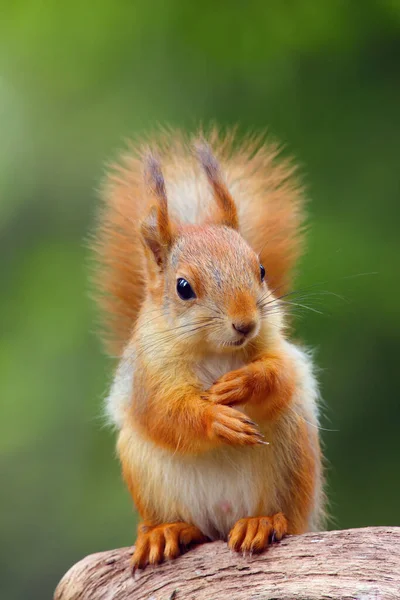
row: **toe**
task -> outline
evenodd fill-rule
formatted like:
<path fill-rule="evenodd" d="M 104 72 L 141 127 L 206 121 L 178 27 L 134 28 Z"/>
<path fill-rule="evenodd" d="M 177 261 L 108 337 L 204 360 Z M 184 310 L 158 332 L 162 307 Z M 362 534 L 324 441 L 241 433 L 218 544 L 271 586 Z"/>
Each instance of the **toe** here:
<path fill-rule="evenodd" d="M 251 546 L 251 552 L 257 553 L 261 552 L 268 547 L 269 542 L 272 532 L 272 525 L 271 520 L 267 517 L 263 517 L 259 519 L 259 524 L 257 532 L 253 539 Z"/>
<path fill-rule="evenodd" d="M 253 544 L 254 539 L 257 534 L 259 526 L 259 518 L 252 518 L 248 520 L 246 535 L 243 541 L 241 546 L 241 550 L 243 553 L 250 552 Z"/>
<path fill-rule="evenodd" d="M 137 541 L 135 547 L 134 553 L 131 561 L 133 573 L 138 569 L 143 569 L 148 564 L 149 552 L 149 540 L 148 536 L 140 536 Z"/>
<path fill-rule="evenodd" d="M 165 527 L 164 531 L 165 541 L 165 546 L 164 555 L 166 559 L 174 559 L 180 555 L 179 538 L 179 531 L 177 528 L 169 527 Z"/>
<path fill-rule="evenodd" d="M 247 529 L 248 519 L 240 519 L 234 526 L 229 535 L 229 539 L 228 544 L 229 548 L 236 551 L 240 551 L 242 543 L 245 538 Z"/>
<path fill-rule="evenodd" d="M 273 522 L 274 538 L 276 541 L 280 541 L 287 533 L 288 528 L 287 521 L 285 517 L 282 513 L 279 513 L 273 516 Z"/>
<path fill-rule="evenodd" d="M 157 564 L 163 561 L 164 556 L 165 540 L 163 531 L 159 529 L 155 529 L 155 530 L 151 532 L 149 540 L 149 564 Z"/>

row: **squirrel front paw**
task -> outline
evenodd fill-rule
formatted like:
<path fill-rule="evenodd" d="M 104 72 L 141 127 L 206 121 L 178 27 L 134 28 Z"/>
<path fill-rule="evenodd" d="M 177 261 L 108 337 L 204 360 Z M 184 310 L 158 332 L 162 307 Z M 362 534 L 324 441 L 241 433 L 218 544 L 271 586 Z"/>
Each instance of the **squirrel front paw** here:
<path fill-rule="evenodd" d="M 255 384 L 254 379 L 254 375 L 249 369 L 245 367 L 226 373 L 215 382 L 208 390 L 209 399 L 216 404 L 229 405 L 242 404 L 248 401 L 253 393 L 253 389 Z"/>
<path fill-rule="evenodd" d="M 227 444 L 243 446 L 250 445 L 268 444 L 254 422 L 250 420 L 247 416 L 237 410 L 227 406 L 215 404 L 210 406 L 208 411 L 209 419 L 209 435 L 211 439 L 217 439 Z"/>

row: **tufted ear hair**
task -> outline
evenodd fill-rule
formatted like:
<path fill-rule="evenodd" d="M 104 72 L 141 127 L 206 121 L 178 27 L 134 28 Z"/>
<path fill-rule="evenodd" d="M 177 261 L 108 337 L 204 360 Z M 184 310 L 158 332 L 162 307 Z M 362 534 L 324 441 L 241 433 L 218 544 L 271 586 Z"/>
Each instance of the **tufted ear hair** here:
<path fill-rule="evenodd" d="M 234 201 L 223 179 L 218 162 L 207 143 L 203 139 L 194 143 L 194 148 L 198 159 L 204 171 L 213 190 L 215 200 L 219 209 L 222 224 L 237 230 L 238 228 L 238 218 L 236 206 Z"/>
<path fill-rule="evenodd" d="M 173 241 L 173 229 L 170 222 L 168 212 L 168 205 L 165 184 L 159 160 L 149 151 L 144 158 L 144 173 L 145 183 L 149 194 L 153 197 L 156 202 L 151 208 L 149 213 L 141 224 L 141 232 L 142 238 L 146 246 L 150 251 L 156 263 L 162 271 L 165 264 L 168 253 Z"/>

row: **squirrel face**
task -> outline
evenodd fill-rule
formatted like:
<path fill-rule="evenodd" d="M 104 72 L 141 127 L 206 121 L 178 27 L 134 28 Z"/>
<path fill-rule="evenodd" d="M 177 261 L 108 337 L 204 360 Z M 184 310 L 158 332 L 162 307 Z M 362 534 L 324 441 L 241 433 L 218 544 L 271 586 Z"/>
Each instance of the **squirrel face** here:
<path fill-rule="evenodd" d="M 265 280 L 265 272 L 256 255 L 237 231 L 224 226 L 186 227 L 177 238 L 170 251 L 164 275 L 164 305 L 172 326 L 179 327 L 187 334 L 192 329 L 190 339 L 206 345 L 216 351 L 233 350 L 244 347 L 250 340 L 256 337 L 260 329 L 262 318 L 261 304 L 268 291 Z"/>

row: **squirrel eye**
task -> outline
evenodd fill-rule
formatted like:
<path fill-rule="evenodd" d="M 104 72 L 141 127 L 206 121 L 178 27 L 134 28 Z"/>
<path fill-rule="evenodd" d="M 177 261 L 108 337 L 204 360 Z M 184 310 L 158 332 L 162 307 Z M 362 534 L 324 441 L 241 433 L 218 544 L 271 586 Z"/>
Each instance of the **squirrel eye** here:
<path fill-rule="evenodd" d="M 177 281 L 177 292 L 179 296 L 182 300 L 187 300 L 195 298 L 196 296 L 192 288 L 188 282 L 188 281 L 183 278 L 179 278 Z"/>
<path fill-rule="evenodd" d="M 261 281 L 263 282 L 265 278 L 266 272 L 264 266 L 260 264 L 260 271 Z"/>

